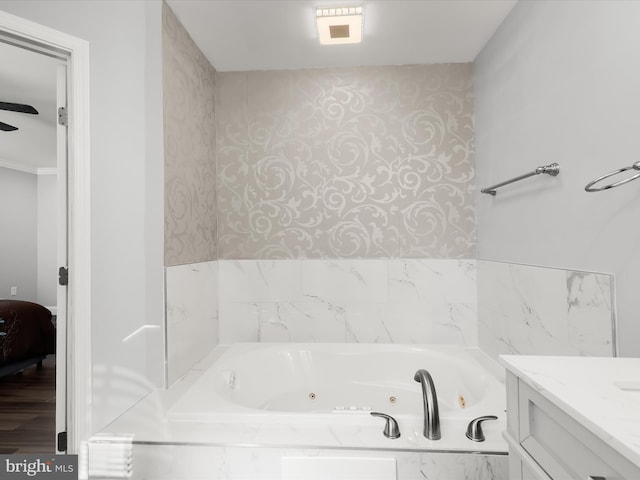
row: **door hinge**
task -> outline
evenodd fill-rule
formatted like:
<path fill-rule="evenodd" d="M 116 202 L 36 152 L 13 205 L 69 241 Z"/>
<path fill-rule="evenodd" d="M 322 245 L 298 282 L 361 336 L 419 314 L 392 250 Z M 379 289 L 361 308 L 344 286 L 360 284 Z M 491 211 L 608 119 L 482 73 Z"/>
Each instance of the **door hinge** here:
<path fill-rule="evenodd" d="M 68 268 L 66 267 L 60 267 L 59 270 L 59 285 L 63 286 L 67 286 L 68 284 Z"/>
<path fill-rule="evenodd" d="M 66 108 L 64 107 L 59 107 L 58 110 L 58 124 L 62 126 L 68 126 L 68 112 Z"/>
<path fill-rule="evenodd" d="M 67 431 L 58 433 L 57 438 L 57 450 L 61 452 L 66 452 L 67 450 Z"/>

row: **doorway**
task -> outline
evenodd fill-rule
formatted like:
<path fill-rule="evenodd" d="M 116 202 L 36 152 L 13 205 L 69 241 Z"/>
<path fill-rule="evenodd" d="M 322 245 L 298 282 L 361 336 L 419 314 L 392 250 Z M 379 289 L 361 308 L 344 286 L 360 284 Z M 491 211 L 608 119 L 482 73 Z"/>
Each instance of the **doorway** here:
<path fill-rule="evenodd" d="M 0 425 L 0 451 L 7 453 L 55 453 L 56 423 L 64 425 L 63 408 L 58 413 L 60 419 L 56 422 L 56 362 L 61 373 L 65 370 L 64 345 L 57 345 L 55 351 L 62 353 L 57 360 L 53 345 L 62 340 L 55 337 L 55 325 L 66 325 L 65 308 L 58 309 L 58 305 L 66 306 L 66 290 L 58 287 L 57 266 L 61 261 L 66 263 L 66 207 L 58 204 L 58 199 L 66 196 L 66 192 L 58 192 L 58 185 L 65 187 L 66 157 L 57 155 L 57 121 L 58 93 L 61 101 L 65 102 L 66 77 L 57 73 L 66 71 L 66 59 L 46 55 L 0 41 L 0 123 L 0 220 L 5 227 L 0 244 L 0 300 L 3 305 L 13 305 L 3 309 L 2 354 L 0 358 L 5 373 L 0 380 Z M 66 143 L 66 132 L 60 132 L 62 141 Z M 41 361 L 36 360 L 43 355 L 48 355 Z M 48 310 L 52 319 L 45 318 Z M 31 302 L 42 308 L 31 307 Z"/>
<path fill-rule="evenodd" d="M 55 449 L 52 453 L 80 453 L 91 432 L 91 350 L 90 321 L 91 317 L 90 268 L 89 109 L 89 78 L 88 43 L 80 39 L 0 11 L 0 41 L 9 46 L 58 60 L 62 67 L 57 69 L 56 128 L 56 159 L 57 177 L 56 221 L 58 225 L 56 266 L 63 269 L 57 288 L 56 299 L 56 415 L 55 437 L 52 442 Z"/>

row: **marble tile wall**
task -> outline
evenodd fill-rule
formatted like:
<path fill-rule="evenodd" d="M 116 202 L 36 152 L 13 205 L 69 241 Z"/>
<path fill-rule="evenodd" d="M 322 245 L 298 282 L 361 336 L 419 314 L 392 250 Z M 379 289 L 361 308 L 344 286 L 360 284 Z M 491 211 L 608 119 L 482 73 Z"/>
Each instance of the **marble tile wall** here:
<path fill-rule="evenodd" d="M 501 354 L 614 355 L 614 345 L 612 295 L 613 279 L 610 275 L 485 261 L 442 259 L 387 259 L 331 260 L 308 259 L 304 260 L 222 260 L 167 268 L 167 347 L 169 384 L 178 378 L 217 344 L 230 344 L 238 342 L 339 342 L 380 343 L 443 343 L 478 346 L 495 358 Z"/>
<path fill-rule="evenodd" d="M 477 345 L 475 260 L 420 259 L 312 260 L 219 260 L 220 288 L 220 344 L 230 344 L 236 342 L 354 342 L 377 343 L 451 343 L 472 346 Z"/>
<path fill-rule="evenodd" d="M 479 260 L 477 264 L 479 346 L 493 357 L 504 354 L 611 356 L 615 355 L 613 276 L 606 274 L 557 269 Z"/>
<path fill-rule="evenodd" d="M 134 444 L 134 478 L 152 478 L 156 480 L 173 480 L 177 478 L 188 478 L 192 480 L 218 479 L 233 480 L 259 479 L 272 480 L 282 479 L 282 456 L 321 456 L 347 458 L 373 457 L 380 458 L 391 457 L 397 460 L 397 480 L 431 479 L 462 480 L 508 480 L 508 455 L 463 454 L 426 452 L 395 452 L 335 450 L 321 450 L 286 448 L 254 448 L 175 445 L 142 445 Z"/>
<path fill-rule="evenodd" d="M 194 264 L 166 267 L 166 320 L 167 376 L 169 386 L 191 369 L 195 363 L 205 357 L 218 343 L 218 262 L 213 261 Z"/>

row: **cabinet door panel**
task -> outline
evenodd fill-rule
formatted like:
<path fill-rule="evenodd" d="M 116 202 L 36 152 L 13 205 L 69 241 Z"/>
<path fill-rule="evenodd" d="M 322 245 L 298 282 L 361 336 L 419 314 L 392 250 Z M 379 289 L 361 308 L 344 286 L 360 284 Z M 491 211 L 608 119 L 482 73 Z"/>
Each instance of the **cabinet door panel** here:
<path fill-rule="evenodd" d="M 561 480 L 570 479 L 583 480 L 593 476 L 603 477 L 609 480 L 627 480 L 631 478 L 640 478 L 640 471 L 631 463 L 537 392 L 521 381 L 519 387 L 519 418 L 520 444 L 536 461 L 551 478 Z"/>
<path fill-rule="evenodd" d="M 535 473 L 524 463 L 522 463 L 522 480 L 551 480 L 550 477 L 546 476 L 540 476 Z"/>
<path fill-rule="evenodd" d="M 503 436 L 509 446 L 509 480 L 552 480 L 540 466 L 508 432 Z"/>

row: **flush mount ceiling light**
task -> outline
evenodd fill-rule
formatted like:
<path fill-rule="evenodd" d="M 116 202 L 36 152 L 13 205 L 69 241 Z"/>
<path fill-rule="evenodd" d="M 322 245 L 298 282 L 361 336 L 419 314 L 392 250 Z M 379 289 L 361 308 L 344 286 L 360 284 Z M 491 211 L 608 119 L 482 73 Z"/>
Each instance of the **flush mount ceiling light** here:
<path fill-rule="evenodd" d="M 323 45 L 360 43 L 362 39 L 363 8 L 360 6 L 356 7 L 322 8 L 316 9 L 316 18 L 318 29 L 320 43 Z"/>

